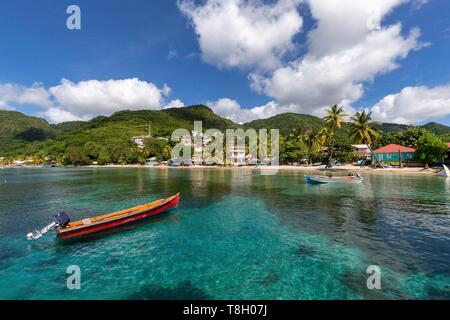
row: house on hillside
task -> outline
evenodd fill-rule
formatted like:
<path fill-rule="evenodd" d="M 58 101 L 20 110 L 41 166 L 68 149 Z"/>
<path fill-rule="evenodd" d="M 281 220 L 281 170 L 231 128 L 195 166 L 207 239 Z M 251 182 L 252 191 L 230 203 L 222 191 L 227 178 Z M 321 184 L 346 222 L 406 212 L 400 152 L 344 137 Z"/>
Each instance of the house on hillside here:
<path fill-rule="evenodd" d="M 143 149 L 145 146 L 145 139 L 148 139 L 148 136 L 134 136 L 136 137 L 132 137 L 133 144 L 134 142 L 139 148 Z"/>
<path fill-rule="evenodd" d="M 415 149 L 399 145 L 394 144 L 390 144 L 374 151 L 375 157 L 376 160 L 385 162 L 396 161 L 400 161 L 400 158 L 403 162 L 414 159 L 415 153 Z"/>

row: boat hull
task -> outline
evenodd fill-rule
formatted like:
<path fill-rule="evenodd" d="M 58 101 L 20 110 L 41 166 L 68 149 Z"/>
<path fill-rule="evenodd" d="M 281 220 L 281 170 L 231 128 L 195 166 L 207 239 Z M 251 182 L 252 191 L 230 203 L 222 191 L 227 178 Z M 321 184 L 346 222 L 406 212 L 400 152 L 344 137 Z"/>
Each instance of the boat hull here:
<path fill-rule="evenodd" d="M 306 176 L 305 178 L 307 183 L 314 184 L 318 184 L 339 183 L 361 183 L 363 182 L 363 178 L 353 177 L 355 176 L 336 177 L 332 178 L 315 176 Z"/>
<path fill-rule="evenodd" d="M 326 181 L 321 178 L 316 177 L 306 176 L 305 179 L 307 183 L 314 184 L 325 184 L 330 182 L 328 181 Z"/>
<path fill-rule="evenodd" d="M 179 194 L 168 199 L 159 205 L 155 207 L 135 213 L 131 215 L 125 216 L 115 219 L 104 221 L 104 222 L 87 225 L 75 228 L 57 228 L 57 236 L 62 239 L 72 239 L 85 236 L 120 227 L 126 225 L 131 224 L 155 215 L 161 214 L 170 210 L 174 209 L 178 206 L 179 200 Z"/>
<path fill-rule="evenodd" d="M 438 175 L 446 177 L 450 177 L 450 169 L 445 165 L 443 165 L 443 170 L 438 173 Z"/>

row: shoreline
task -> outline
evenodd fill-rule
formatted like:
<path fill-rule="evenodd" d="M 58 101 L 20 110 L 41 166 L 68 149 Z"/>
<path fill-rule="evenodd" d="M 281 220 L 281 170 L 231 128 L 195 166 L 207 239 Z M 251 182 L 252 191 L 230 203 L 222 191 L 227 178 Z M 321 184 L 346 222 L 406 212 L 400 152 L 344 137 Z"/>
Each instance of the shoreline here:
<path fill-rule="evenodd" d="M 414 175 L 431 176 L 436 175 L 436 169 L 420 167 L 408 167 L 400 168 L 396 167 L 392 168 L 378 168 L 374 169 L 369 167 L 360 167 L 353 165 L 344 165 L 335 167 L 331 169 L 327 169 L 323 166 L 305 166 L 281 165 L 277 169 L 282 172 L 308 172 L 317 171 L 317 173 L 324 172 L 355 172 L 373 174 L 383 174 L 406 175 Z M 258 171 L 264 168 L 270 169 L 270 166 L 264 167 L 242 166 L 241 167 L 223 166 L 206 166 L 202 165 L 185 167 L 152 166 L 135 164 L 130 164 L 128 165 L 91 165 L 74 167 L 72 166 L 49 168 L 45 169 L 72 169 L 95 168 L 101 169 L 102 168 L 130 168 L 163 169 L 191 170 L 206 169 L 215 170 L 213 169 L 230 170 L 235 170 Z M 2 166 L 0 169 L 41 169 L 44 167 L 38 166 Z"/>

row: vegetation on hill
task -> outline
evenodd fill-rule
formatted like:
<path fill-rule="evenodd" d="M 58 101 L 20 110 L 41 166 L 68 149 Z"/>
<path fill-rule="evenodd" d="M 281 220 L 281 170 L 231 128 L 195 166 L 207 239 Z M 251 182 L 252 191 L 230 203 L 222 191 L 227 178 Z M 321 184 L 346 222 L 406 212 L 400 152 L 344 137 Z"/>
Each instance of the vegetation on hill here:
<path fill-rule="evenodd" d="M 296 114 L 292 113 L 285 113 L 283 114 L 276 115 L 267 119 L 260 119 L 249 122 L 243 125 L 244 128 L 263 129 L 261 128 L 272 129 L 279 129 L 281 134 L 284 135 L 291 133 L 292 130 L 297 129 L 303 131 L 307 131 L 311 129 L 320 129 L 324 127 L 325 122 L 321 119 L 317 117 L 309 115 Z"/>
<path fill-rule="evenodd" d="M 18 112 L 12 111 L 0 111 L 0 155 L 11 150 L 24 147 L 31 142 L 36 141 L 42 141 L 53 137 L 56 133 L 52 129 L 46 120 L 35 117 L 28 116 Z"/>
<path fill-rule="evenodd" d="M 169 137 L 176 128 L 184 128 L 193 131 L 194 121 L 202 121 L 203 129 L 214 128 L 222 130 L 229 128 L 238 128 L 236 124 L 215 114 L 210 108 L 202 105 L 190 106 L 192 107 L 162 110 L 120 111 L 115 113 L 109 117 L 99 116 L 87 122 L 69 122 L 56 125 L 49 125 L 45 120 L 26 116 L 20 113 L 0 112 L 1 127 L 0 156 L 12 159 L 33 157 L 37 162 L 53 160 L 66 164 L 82 165 L 94 162 L 103 163 L 143 163 L 146 157 L 153 154 L 152 150 L 142 150 L 135 145 L 131 138 L 135 136 L 148 136 L 150 127 L 152 137 Z M 158 152 L 157 155 L 167 155 L 167 152 Z"/>
<path fill-rule="evenodd" d="M 450 127 L 433 123 L 420 127 L 392 124 L 379 124 L 367 122 L 370 126 L 370 130 L 365 124 L 355 128 L 355 119 L 362 119 L 355 116 L 350 123 L 341 123 L 341 127 L 332 127 L 323 119 L 313 116 L 290 113 L 280 114 L 267 119 L 262 119 L 239 125 L 217 115 L 205 105 L 196 105 L 191 107 L 160 110 L 120 111 L 108 117 L 100 116 L 86 122 L 80 121 L 69 122 L 53 125 L 40 118 L 28 116 L 18 112 L 0 111 L 0 156 L 7 162 L 17 159 L 32 159 L 37 163 L 55 161 L 65 164 L 82 165 L 96 162 L 100 164 L 115 163 L 143 163 L 147 157 L 155 157 L 162 160 L 170 159 L 170 151 L 174 144 L 168 139 L 177 127 L 193 131 L 194 121 L 203 121 L 203 130 L 215 128 L 223 131 L 230 128 L 279 129 L 281 134 L 280 157 L 283 163 L 304 161 L 327 161 L 330 155 L 327 151 L 334 150 L 335 158 L 344 161 L 356 160 L 350 144 L 360 142 L 371 142 L 374 148 L 391 143 L 401 144 L 406 146 L 417 147 L 419 139 L 429 132 L 441 136 L 443 141 L 450 141 Z M 145 142 L 145 148 L 139 148 L 130 138 L 143 135 Z M 371 132 L 371 139 L 362 139 L 363 132 Z M 372 129 L 380 133 L 373 135 Z M 149 124 L 151 137 L 149 137 Z"/>
<path fill-rule="evenodd" d="M 437 135 L 442 136 L 450 136 L 450 127 L 440 124 L 433 122 L 431 122 L 421 127 Z"/>

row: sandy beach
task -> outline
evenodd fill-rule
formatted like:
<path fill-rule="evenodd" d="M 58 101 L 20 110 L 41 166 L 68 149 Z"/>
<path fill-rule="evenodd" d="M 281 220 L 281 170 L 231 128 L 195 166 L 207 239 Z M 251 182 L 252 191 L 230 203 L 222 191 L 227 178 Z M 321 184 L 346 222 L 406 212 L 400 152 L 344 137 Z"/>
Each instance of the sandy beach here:
<path fill-rule="evenodd" d="M 408 175 L 435 175 L 439 168 L 433 168 L 425 169 L 422 167 L 408 167 L 400 168 L 396 167 L 390 168 L 378 168 L 374 169 L 370 167 L 360 167 L 353 165 L 348 165 L 336 166 L 331 169 L 326 169 L 325 166 L 305 166 L 279 165 L 278 170 L 282 171 L 305 172 L 317 171 L 317 175 L 321 172 L 328 172 L 332 171 L 339 172 L 358 172 L 366 174 L 385 174 Z M 207 166 L 201 165 L 185 167 L 170 167 L 164 166 L 164 167 L 140 165 L 107 165 L 101 166 L 95 165 L 85 166 L 85 167 L 92 168 L 145 168 L 159 170 L 164 169 L 187 170 L 207 169 L 212 170 L 218 169 L 225 170 L 243 170 L 256 171 L 261 169 L 250 166 L 233 167 L 229 166 L 228 167 L 218 166 Z M 270 168 L 269 166 L 264 168 Z"/>
<path fill-rule="evenodd" d="M 280 165 L 278 168 L 279 171 L 304 172 L 308 172 L 317 171 L 317 175 L 321 172 L 328 172 L 332 171 L 337 172 L 357 172 L 365 174 L 384 174 L 407 175 L 426 175 L 431 176 L 436 174 L 439 168 L 432 168 L 426 169 L 422 167 L 408 167 L 400 168 L 396 167 L 388 168 L 382 168 L 360 167 L 353 165 L 348 165 L 336 166 L 331 169 L 326 169 L 325 166 L 304 166 Z M 262 167 L 258 168 L 250 166 L 233 167 L 229 166 L 225 167 L 221 166 L 207 166 L 201 165 L 185 167 L 151 166 L 145 165 L 133 164 L 131 165 L 92 165 L 76 167 L 70 166 L 60 168 L 147 168 L 153 170 L 162 170 L 166 169 L 177 170 L 195 170 L 204 169 L 213 170 L 217 169 L 226 170 L 243 170 L 256 171 L 261 169 L 259 168 L 271 168 L 269 167 Z M 39 166 L 2 166 L 0 169 L 15 168 L 13 169 L 30 168 L 43 168 Z"/>

